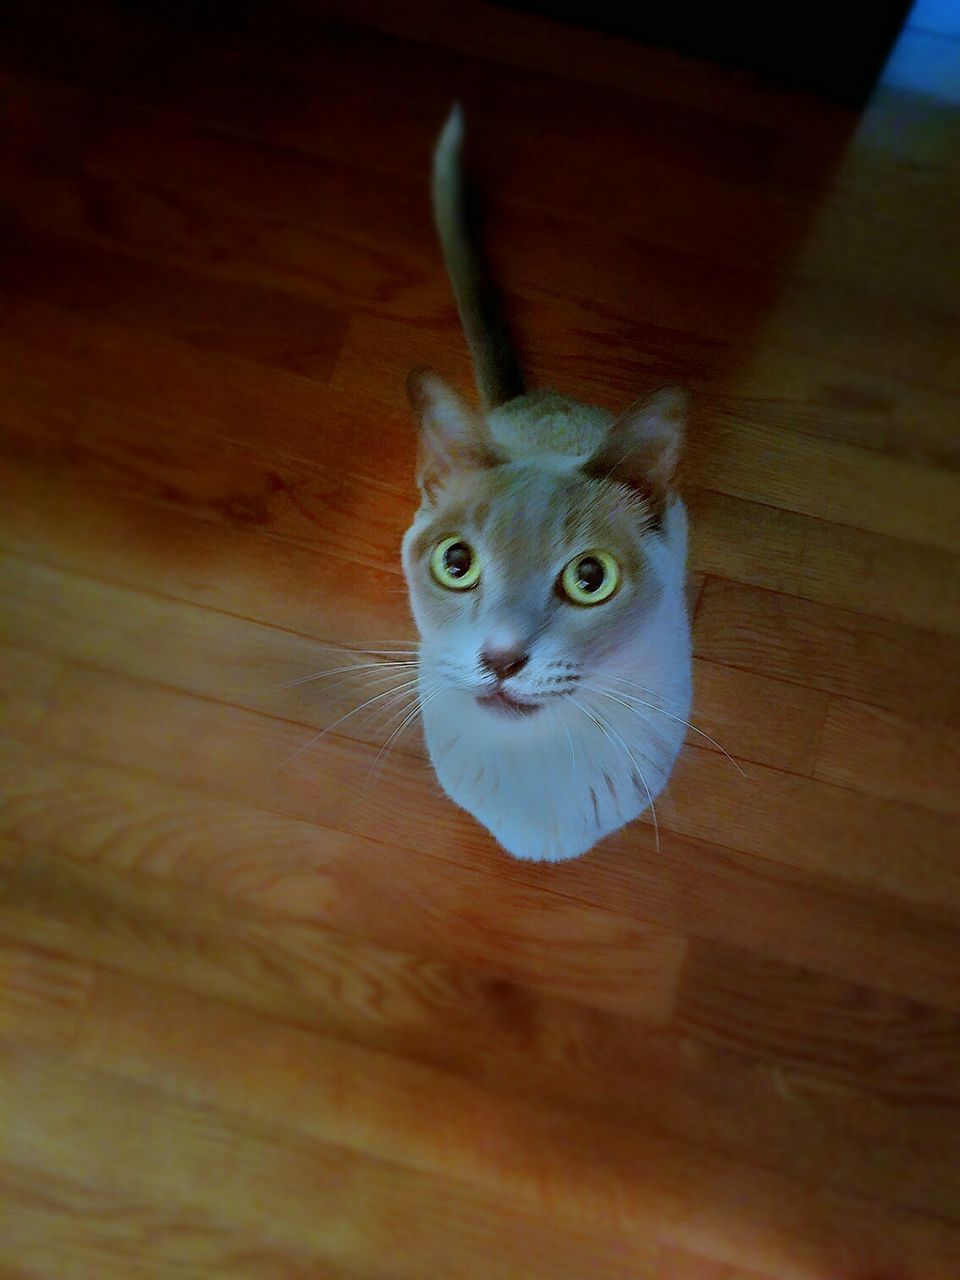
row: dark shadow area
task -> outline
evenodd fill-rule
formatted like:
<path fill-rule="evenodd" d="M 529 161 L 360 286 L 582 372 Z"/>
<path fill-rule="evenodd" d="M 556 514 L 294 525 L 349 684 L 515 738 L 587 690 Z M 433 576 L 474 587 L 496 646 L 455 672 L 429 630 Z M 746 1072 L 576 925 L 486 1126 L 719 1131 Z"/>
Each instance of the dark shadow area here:
<path fill-rule="evenodd" d="M 753 71 L 778 84 L 805 88 L 853 105 L 865 101 L 910 10 L 910 0 L 878 0 L 868 5 L 845 6 L 820 0 L 782 5 L 749 3 L 712 5 L 686 3 L 627 5 L 612 3 L 585 3 L 581 0 L 500 0 L 515 7 L 603 31 L 620 34 L 727 65 Z"/>

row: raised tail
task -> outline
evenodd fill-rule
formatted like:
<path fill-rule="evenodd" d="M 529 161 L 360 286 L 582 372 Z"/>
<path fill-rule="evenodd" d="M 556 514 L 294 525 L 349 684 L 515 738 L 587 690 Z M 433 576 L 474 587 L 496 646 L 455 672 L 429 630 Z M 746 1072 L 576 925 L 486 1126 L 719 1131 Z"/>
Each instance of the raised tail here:
<path fill-rule="evenodd" d="M 480 258 L 469 236 L 466 223 L 464 191 L 460 158 L 463 136 L 463 114 L 458 103 L 453 107 L 440 135 L 435 149 L 433 171 L 433 194 L 434 212 L 446 266 L 462 325 L 474 364 L 476 382 L 484 408 L 490 410 L 523 393 L 524 381 L 519 362 L 500 314 L 495 293 L 485 276 Z"/>

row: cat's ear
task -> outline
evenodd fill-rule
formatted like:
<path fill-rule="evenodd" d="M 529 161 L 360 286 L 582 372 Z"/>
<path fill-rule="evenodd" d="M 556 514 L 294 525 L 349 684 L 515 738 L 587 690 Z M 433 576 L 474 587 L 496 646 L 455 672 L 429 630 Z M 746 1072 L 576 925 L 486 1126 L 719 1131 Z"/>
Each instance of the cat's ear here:
<path fill-rule="evenodd" d="M 424 495 L 431 499 L 438 487 L 453 474 L 481 470 L 495 466 L 507 460 L 498 451 L 483 416 L 472 408 L 438 375 L 427 369 L 413 370 L 407 380 L 407 393 L 420 425 L 417 480 Z"/>
<path fill-rule="evenodd" d="M 587 473 L 596 478 L 614 480 L 647 495 L 662 495 L 669 487 L 675 475 L 684 435 L 689 400 L 685 392 L 676 388 L 666 388 L 634 404 L 613 424 L 599 448 L 583 466 Z"/>

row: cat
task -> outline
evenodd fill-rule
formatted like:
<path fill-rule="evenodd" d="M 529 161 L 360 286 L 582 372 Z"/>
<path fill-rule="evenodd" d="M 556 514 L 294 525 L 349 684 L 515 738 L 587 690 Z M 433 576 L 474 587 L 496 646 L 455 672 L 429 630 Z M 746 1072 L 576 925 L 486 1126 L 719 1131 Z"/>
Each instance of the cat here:
<path fill-rule="evenodd" d="M 525 391 L 519 364 L 489 302 L 480 264 L 464 225 L 461 162 L 463 117 L 454 106 L 435 146 L 433 176 L 434 210 L 444 257 L 473 362 L 482 410 L 474 408 L 432 370 L 413 370 L 406 387 L 419 424 L 418 483 L 422 502 L 402 544 L 403 567 L 419 637 L 419 694 L 427 749 L 437 777 L 448 797 L 477 819 L 514 858 L 553 861 L 575 858 L 649 808 L 665 785 L 682 744 L 691 700 L 691 642 L 685 596 L 687 517 L 674 483 L 687 412 L 686 394 L 666 388 L 617 417 L 549 390 Z"/>

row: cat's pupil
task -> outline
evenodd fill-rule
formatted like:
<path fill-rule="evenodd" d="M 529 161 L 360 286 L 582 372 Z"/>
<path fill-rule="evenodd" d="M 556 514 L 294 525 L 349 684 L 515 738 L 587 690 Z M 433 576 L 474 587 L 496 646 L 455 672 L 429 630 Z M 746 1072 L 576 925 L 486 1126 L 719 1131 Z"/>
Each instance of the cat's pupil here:
<path fill-rule="evenodd" d="M 457 542 L 449 547 L 444 553 L 444 567 L 449 576 L 453 578 L 462 577 L 470 568 L 472 561 L 472 553 L 469 547 L 464 542 Z"/>
<path fill-rule="evenodd" d="M 586 557 L 579 562 L 577 567 L 578 581 L 578 587 L 585 592 L 592 593 L 599 589 L 604 580 L 605 574 L 604 568 L 596 558 Z"/>

